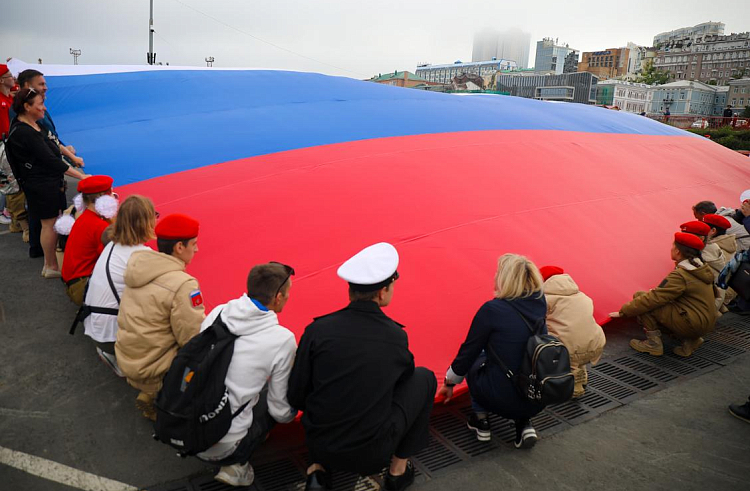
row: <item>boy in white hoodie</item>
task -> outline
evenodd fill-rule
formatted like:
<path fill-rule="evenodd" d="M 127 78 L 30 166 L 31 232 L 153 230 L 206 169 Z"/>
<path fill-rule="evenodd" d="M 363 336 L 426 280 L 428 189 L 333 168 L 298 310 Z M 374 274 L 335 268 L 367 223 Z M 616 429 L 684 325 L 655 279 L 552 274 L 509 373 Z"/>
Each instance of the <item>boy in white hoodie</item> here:
<path fill-rule="evenodd" d="M 296 352 L 296 341 L 293 333 L 278 323 L 277 313 L 281 312 L 288 300 L 294 272 L 293 268 L 276 262 L 271 262 L 254 266 L 249 273 L 247 283 L 247 294 L 215 308 L 202 324 L 201 331 L 208 329 L 219 314 L 231 333 L 238 335 L 225 381 L 228 390 L 230 406 L 233 413 L 243 405 L 248 404 L 233 420 L 228 432 L 217 444 L 197 455 L 202 460 L 222 466 L 215 479 L 233 486 L 251 486 L 255 475 L 249 463 L 250 456 L 266 438 L 272 427 L 277 423 L 289 423 L 295 418 L 297 412 L 287 403 L 287 383 Z"/>

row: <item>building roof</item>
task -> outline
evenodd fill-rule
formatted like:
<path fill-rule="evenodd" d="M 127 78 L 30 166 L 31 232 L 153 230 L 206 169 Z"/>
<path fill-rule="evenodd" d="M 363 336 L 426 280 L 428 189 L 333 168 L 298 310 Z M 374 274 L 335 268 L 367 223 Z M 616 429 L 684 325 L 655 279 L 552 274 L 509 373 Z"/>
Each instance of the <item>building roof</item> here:
<path fill-rule="evenodd" d="M 392 80 L 397 79 L 403 79 L 408 78 L 408 80 L 420 81 L 427 82 L 425 79 L 411 72 L 407 71 L 398 71 L 389 73 L 386 74 L 382 74 L 376 77 L 371 78 L 370 80 L 376 82 Z"/>
<path fill-rule="evenodd" d="M 716 91 L 718 86 L 712 86 L 698 81 L 684 80 L 677 81 L 661 85 L 657 87 L 658 89 L 663 88 L 682 88 L 680 87 L 696 88 L 705 90 Z"/>
<path fill-rule="evenodd" d="M 515 60 L 499 59 L 497 60 L 491 60 L 472 62 L 458 62 L 450 64 L 433 65 L 429 64 L 425 65 L 421 65 L 417 67 L 417 70 L 422 69 L 432 69 L 441 68 L 462 67 L 475 66 L 495 64 L 499 67 L 502 64 L 516 64 Z"/>

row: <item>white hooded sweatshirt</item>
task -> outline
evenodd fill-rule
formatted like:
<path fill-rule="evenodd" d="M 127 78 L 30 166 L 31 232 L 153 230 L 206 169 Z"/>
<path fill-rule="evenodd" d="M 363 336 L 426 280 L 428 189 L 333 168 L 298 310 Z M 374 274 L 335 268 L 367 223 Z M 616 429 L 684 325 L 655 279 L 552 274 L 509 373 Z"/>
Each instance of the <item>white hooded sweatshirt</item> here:
<path fill-rule="evenodd" d="M 279 423 L 286 423 L 292 421 L 296 414 L 287 401 L 287 383 L 296 353 L 296 341 L 293 333 L 279 324 L 276 313 L 270 310 L 262 310 L 244 293 L 240 298 L 214 308 L 201 325 L 201 331 L 206 330 L 220 313 L 222 321 L 226 324 L 230 332 L 239 336 L 235 342 L 233 355 L 229 366 L 225 383 L 228 390 L 231 410 L 235 412 L 246 402 L 250 401 L 246 408 L 234 418 L 228 433 L 216 445 L 197 455 L 204 460 L 219 460 L 231 455 L 252 424 L 253 418 L 253 407 L 257 404 L 261 390 L 267 383 L 268 387 L 267 401 L 270 415 Z"/>

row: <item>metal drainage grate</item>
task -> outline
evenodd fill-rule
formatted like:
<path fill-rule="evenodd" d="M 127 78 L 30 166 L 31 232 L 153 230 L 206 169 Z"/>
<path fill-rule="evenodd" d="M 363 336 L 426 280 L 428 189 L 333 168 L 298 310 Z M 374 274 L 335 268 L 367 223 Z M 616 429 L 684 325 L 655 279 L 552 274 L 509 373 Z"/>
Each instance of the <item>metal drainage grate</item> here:
<path fill-rule="evenodd" d="M 469 456 L 476 456 L 487 452 L 497 447 L 495 439 L 489 442 L 479 442 L 476 438 L 476 434 L 466 427 L 466 420 L 458 415 L 447 411 L 435 416 L 431 419 L 431 426 L 442 438 L 449 442 L 459 450 Z M 471 408 L 467 406 L 466 409 L 470 412 Z"/>
<path fill-rule="evenodd" d="M 624 383 L 641 391 L 647 391 L 657 387 L 657 384 L 630 371 L 616 366 L 611 363 L 601 363 L 594 369 L 598 372 L 620 382 Z"/>
<path fill-rule="evenodd" d="M 548 411 L 543 411 L 543 412 L 531 419 L 532 424 L 539 434 L 543 436 L 550 435 L 569 427 L 569 425 L 565 424 L 560 420 L 551 415 Z"/>
<path fill-rule="evenodd" d="M 460 457 L 450 450 L 434 436 L 430 435 L 428 446 L 413 457 L 416 463 L 421 465 L 431 474 L 437 471 L 448 467 L 462 461 Z"/>
<path fill-rule="evenodd" d="M 628 402 L 635 398 L 638 394 L 636 391 L 599 374 L 593 370 L 589 370 L 588 381 L 589 386 L 621 402 Z"/>
<path fill-rule="evenodd" d="M 733 357 L 744 353 L 744 350 L 723 344 L 724 343 L 718 343 L 712 339 L 706 341 L 693 355 L 710 361 L 722 365 L 733 358 Z"/>
<path fill-rule="evenodd" d="M 632 357 L 628 356 L 614 360 L 614 362 L 633 371 L 657 381 L 663 383 L 669 382 L 678 378 L 678 376 L 663 370 L 653 365 L 644 363 Z"/>
<path fill-rule="evenodd" d="M 590 414 L 589 410 L 584 407 L 576 400 L 571 400 L 564 403 L 550 406 L 549 410 L 555 414 L 568 421 L 572 421 Z"/>
<path fill-rule="evenodd" d="M 705 337 L 706 340 L 715 341 L 721 343 L 730 347 L 740 349 L 744 351 L 750 350 L 750 333 L 739 332 L 740 336 L 731 332 L 738 332 L 735 330 L 731 331 L 722 330 L 720 331 L 716 331 Z"/>
<path fill-rule="evenodd" d="M 285 459 L 257 465 L 254 466 L 256 481 L 256 486 L 264 491 L 283 491 L 288 489 L 293 485 L 305 480 L 305 476 L 303 472 L 292 460 Z M 230 486 L 226 489 L 233 489 Z"/>
<path fill-rule="evenodd" d="M 727 325 L 729 326 L 724 326 L 719 329 L 718 332 L 729 334 L 729 335 L 745 339 L 750 340 L 750 329 L 739 327 L 735 325 Z"/>
<path fill-rule="evenodd" d="M 632 354 L 631 356 L 636 359 L 662 368 L 675 373 L 683 377 L 690 376 L 700 373 L 700 369 L 690 364 L 681 362 L 677 359 L 663 356 L 655 356 L 645 353 L 639 353 Z"/>

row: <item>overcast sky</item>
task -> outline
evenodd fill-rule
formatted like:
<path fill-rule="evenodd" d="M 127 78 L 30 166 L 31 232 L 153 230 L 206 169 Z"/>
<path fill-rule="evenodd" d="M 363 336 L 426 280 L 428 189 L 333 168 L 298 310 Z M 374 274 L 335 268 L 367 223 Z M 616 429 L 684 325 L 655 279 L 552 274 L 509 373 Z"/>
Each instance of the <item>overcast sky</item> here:
<path fill-rule="evenodd" d="M 216 67 L 260 67 L 312 71 L 363 78 L 397 69 L 414 71 L 418 62 L 451 63 L 457 60 L 470 61 L 474 32 L 486 27 L 517 27 L 531 33 L 533 46 L 542 37 L 554 37 L 578 50 L 587 51 L 623 46 L 629 41 L 650 46 L 654 34 L 711 20 L 726 23 L 726 33 L 750 31 L 750 0 L 631 0 L 624 2 L 605 2 L 594 0 L 537 0 L 531 1 L 481 0 L 154 0 L 155 50 L 160 61 L 176 65 L 205 65 L 204 58 L 213 55 Z M 14 57 L 30 63 L 42 58 L 44 63 L 73 64 L 70 48 L 82 49 L 81 64 L 145 64 L 148 41 L 149 0 L 23 0 L 5 4 L 0 17 L 0 57 Z M 532 46 L 530 64 L 535 55 Z"/>

